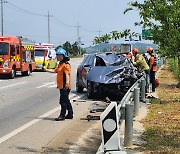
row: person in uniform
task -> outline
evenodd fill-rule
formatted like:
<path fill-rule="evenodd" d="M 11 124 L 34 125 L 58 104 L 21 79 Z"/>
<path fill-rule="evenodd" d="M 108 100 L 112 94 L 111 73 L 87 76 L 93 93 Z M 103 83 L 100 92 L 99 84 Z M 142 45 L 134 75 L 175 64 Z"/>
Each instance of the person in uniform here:
<path fill-rule="evenodd" d="M 132 51 L 134 57 L 134 61 L 133 64 L 136 68 L 137 66 L 138 71 L 141 72 L 145 72 L 146 76 L 146 90 L 145 90 L 147 94 L 149 91 L 149 67 L 146 61 L 146 60 L 143 55 L 139 54 L 139 52 L 137 48 L 134 48 Z"/>
<path fill-rule="evenodd" d="M 155 92 L 156 84 L 155 73 L 156 75 L 157 69 L 157 60 L 156 56 L 153 51 L 153 48 L 152 47 L 148 47 L 147 49 L 147 53 L 149 53 L 150 57 L 148 62 L 150 69 L 150 82 L 152 85 L 152 92 Z"/>
<path fill-rule="evenodd" d="M 139 52 L 137 48 L 134 48 L 132 51 L 133 55 L 135 58 L 133 64 L 136 68 L 137 66 L 137 68 L 139 72 L 148 71 L 149 69 L 149 67 L 147 63 L 146 62 L 145 57 L 144 59 L 143 55 L 139 54 Z"/>
<path fill-rule="evenodd" d="M 59 89 L 60 93 L 60 99 L 59 104 L 60 102 L 61 108 L 60 115 L 56 118 L 54 119 L 57 121 L 62 121 L 66 119 L 73 119 L 73 109 L 69 99 L 69 95 L 71 87 L 71 65 L 68 63 L 69 59 L 69 58 L 66 51 L 62 48 L 58 48 L 56 51 L 57 59 L 59 62 L 59 63 L 55 69 L 47 69 L 44 67 L 43 67 L 46 72 L 55 73 L 57 73 L 57 88 Z M 68 112 L 66 116 L 66 114 L 67 110 Z"/>

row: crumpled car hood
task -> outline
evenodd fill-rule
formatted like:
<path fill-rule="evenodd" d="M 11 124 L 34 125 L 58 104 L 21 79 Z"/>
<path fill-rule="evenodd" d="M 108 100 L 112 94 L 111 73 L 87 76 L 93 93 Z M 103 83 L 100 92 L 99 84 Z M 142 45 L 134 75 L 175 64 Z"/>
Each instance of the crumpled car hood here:
<path fill-rule="evenodd" d="M 119 66 L 126 62 L 127 60 L 127 58 L 123 56 L 120 56 L 120 57 L 115 54 L 106 55 L 104 54 L 98 54 L 100 55 L 95 56 L 100 58 L 103 59 L 104 63 L 105 61 L 106 66 Z"/>
<path fill-rule="evenodd" d="M 127 68 L 123 67 L 111 66 L 94 66 L 96 67 L 92 67 L 90 71 L 88 72 L 87 77 L 86 75 L 87 80 L 99 83 L 109 84 L 112 83 L 118 83 L 122 82 L 125 78 L 137 79 L 137 77 L 135 73 L 134 74 L 132 70 L 128 70 L 128 72 L 127 73 Z"/>
<path fill-rule="evenodd" d="M 109 55 L 98 55 L 96 56 L 102 58 L 106 65 L 107 66 L 93 66 L 89 71 L 86 76 L 87 80 L 92 81 L 98 83 L 110 84 L 113 83 L 120 83 L 125 79 L 131 80 L 136 79 L 138 79 L 139 75 L 137 72 L 137 70 L 127 58 L 123 56 L 117 56 L 116 54 L 113 54 Z"/>

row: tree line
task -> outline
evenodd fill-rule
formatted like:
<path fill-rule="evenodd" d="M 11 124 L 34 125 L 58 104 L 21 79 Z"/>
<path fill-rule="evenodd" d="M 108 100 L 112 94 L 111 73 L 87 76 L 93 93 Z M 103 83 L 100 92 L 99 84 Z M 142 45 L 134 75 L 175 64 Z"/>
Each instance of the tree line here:
<path fill-rule="evenodd" d="M 69 56 L 71 57 L 75 57 L 80 56 L 86 53 L 86 51 L 77 44 L 79 43 L 76 42 L 72 44 L 68 41 L 67 41 L 63 44 L 58 46 L 57 48 L 61 47 L 66 50 Z"/>
<path fill-rule="evenodd" d="M 178 77 L 180 77 L 180 8 L 180 4 L 179 0 L 146 0 L 142 3 L 135 1 L 128 3 L 129 7 L 124 12 L 124 14 L 134 9 L 138 9 L 139 10 L 139 14 L 141 21 L 139 22 L 134 23 L 136 27 L 137 26 L 142 26 L 144 30 L 145 29 L 151 32 L 151 36 L 145 38 L 148 40 L 153 40 L 153 42 L 159 46 L 158 50 L 157 52 L 161 54 L 163 56 L 168 58 L 173 59 L 174 64 L 174 68 L 178 73 Z M 106 34 L 100 37 L 95 37 L 93 41 L 96 44 L 104 42 L 108 42 L 111 38 L 116 40 L 120 38 L 125 38 L 129 37 L 130 38 L 133 36 L 140 36 L 140 34 L 133 32 L 132 33 L 130 29 L 127 29 L 122 32 L 114 31 L 110 32 L 110 34 Z"/>

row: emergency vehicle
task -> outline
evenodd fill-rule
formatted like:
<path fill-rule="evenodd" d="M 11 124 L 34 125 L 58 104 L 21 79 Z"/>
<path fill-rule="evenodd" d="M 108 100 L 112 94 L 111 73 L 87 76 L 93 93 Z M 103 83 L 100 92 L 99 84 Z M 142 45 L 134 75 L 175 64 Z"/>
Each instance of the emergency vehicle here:
<path fill-rule="evenodd" d="M 19 71 L 23 74 L 21 75 L 29 76 L 31 72 L 35 69 L 36 65 L 35 60 L 34 43 L 35 44 L 32 40 L 25 38 L 14 36 L 0 36 L 0 75 L 4 74 L 9 76 L 9 78 L 13 78 L 16 76 L 16 72 Z"/>
<path fill-rule="evenodd" d="M 36 68 L 37 70 L 41 70 L 43 66 L 44 66 L 49 69 L 50 67 L 51 69 L 55 68 L 57 63 L 56 52 L 53 44 L 37 43 L 35 45 L 35 56 Z"/>

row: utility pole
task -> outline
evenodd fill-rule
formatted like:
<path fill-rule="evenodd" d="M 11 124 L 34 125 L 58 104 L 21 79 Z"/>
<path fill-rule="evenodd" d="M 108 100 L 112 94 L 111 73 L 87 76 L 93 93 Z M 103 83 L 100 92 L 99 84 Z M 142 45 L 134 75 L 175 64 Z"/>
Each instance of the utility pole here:
<path fill-rule="evenodd" d="M 99 39 L 101 34 L 100 33 L 102 32 L 99 28 L 98 32 L 99 34 Z M 100 42 L 99 44 L 99 49 L 98 49 L 100 53 Z"/>
<path fill-rule="evenodd" d="M 79 55 L 81 55 L 81 48 L 80 50 L 81 39 L 79 35 L 79 29 L 81 26 L 80 27 L 78 22 L 77 25 L 77 40 L 79 51 Z"/>
<path fill-rule="evenodd" d="M 49 10 L 48 13 L 48 43 L 50 43 L 50 19 Z"/>
<path fill-rule="evenodd" d="M 3 30 L 4 32 L 3 23 L 3 3 L 8 3 L 2 0 L 1 1 L 1 34 L 3 37 Z"/>

